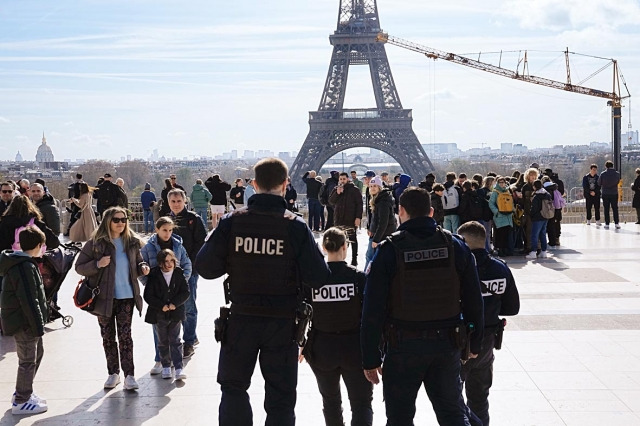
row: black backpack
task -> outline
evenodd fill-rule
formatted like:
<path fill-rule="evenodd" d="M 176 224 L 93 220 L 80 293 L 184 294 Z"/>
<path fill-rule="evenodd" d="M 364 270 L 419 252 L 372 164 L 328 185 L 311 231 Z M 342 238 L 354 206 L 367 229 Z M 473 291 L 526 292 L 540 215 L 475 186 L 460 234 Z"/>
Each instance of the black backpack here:
<path fill-rule="evenodd" d="M 320 188 L 319 193 L 319 199 L 320 203 L 324 206 L 327 206 L 329 203 L 329 194 L 327 188 L 326 182 L 325 181 Z"/>
<path fill-rule="evenodd" d="M 481 197 L 475 193 L 471 193 L 469 199 L 469 216 L 471 220 L 482 220 L 483 216 L 483 212 L 482 203 Z"/>

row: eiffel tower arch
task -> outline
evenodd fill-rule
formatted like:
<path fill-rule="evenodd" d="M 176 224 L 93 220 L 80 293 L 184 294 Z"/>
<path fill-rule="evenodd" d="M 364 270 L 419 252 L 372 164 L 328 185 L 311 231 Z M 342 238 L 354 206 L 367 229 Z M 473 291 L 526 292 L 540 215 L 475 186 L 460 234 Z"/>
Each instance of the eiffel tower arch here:
<path fill-rule="evenodd" d="M 412 110 L 403 108 L 393 79 L 384 44 L 376 41 L 380 27 L 376 0 L 341 0 L 336 32 L 330 36 L 333 52 L 323 92 L 318 110 L 309 113 L 310 131 L 290 171 L 293 185 L 304 192 L 304 187 L 301 178 L 307 170 L 318 170 L 332 156 L 349 148 L 368 147 L 383 151 L 395 159 L 406 173 L 419 180 L 432 170 L 433 166 L 412 129 Z M 376 103 L 376 108 L 343 109 L 350 65 L 368 65 Z"/>

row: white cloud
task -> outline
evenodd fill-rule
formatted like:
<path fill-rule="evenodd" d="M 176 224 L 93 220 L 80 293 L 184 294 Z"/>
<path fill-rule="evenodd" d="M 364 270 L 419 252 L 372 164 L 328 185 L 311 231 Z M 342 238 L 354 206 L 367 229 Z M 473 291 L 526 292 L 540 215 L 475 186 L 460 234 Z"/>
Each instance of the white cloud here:
<path fill-rule="evenodd" d="M 7 124 L 12 122 L 7 118 L 2 116 L 1 116 L 0 117 L 0 123 Z"/>

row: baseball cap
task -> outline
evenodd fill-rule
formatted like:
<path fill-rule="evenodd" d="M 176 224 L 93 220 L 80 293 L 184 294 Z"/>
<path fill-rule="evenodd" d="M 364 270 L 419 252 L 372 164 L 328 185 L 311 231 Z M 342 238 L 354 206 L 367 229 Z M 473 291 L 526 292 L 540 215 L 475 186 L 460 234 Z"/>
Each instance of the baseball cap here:
<path fill-rule="evenodd" d="M 539 169 L 539 164 L 535 162 L 531 164 L 530 167 L 530 168 L 534 168 Z"/>
<path fill-rule="evenodd" d="M 105 173 L 104 176 L 104 178 L 110 178 L 113 176 L 109 173 Z"/>
<path fill-rule="evenodd" d="M 364 175 L 366 177 L 372 178 L 376 176 L 375 172 L 371 170 L 367 170 Z"/>

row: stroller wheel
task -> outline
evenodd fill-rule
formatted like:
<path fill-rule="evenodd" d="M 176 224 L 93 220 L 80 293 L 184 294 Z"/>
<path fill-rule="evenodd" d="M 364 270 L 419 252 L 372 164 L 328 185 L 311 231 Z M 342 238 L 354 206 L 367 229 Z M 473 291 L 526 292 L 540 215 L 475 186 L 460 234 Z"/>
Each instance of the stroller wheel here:
<path fill-rule="evenodd" d="M 72 316 L 65 316 L 63 317 L 62 318 L 62 323 L 65 327 L 69 327 L 73 324 L 73 320 L 74 321 Z"/>

